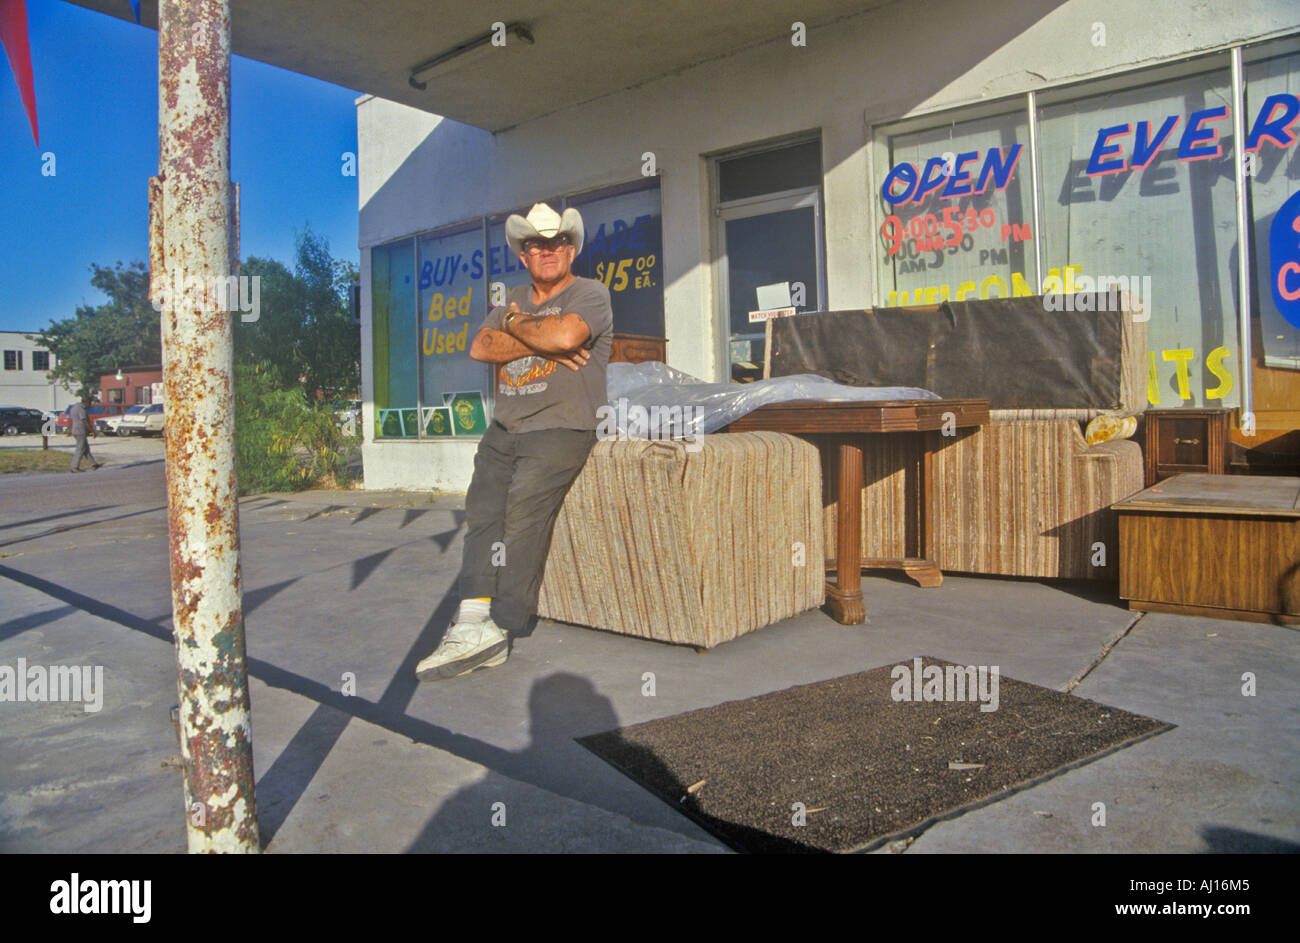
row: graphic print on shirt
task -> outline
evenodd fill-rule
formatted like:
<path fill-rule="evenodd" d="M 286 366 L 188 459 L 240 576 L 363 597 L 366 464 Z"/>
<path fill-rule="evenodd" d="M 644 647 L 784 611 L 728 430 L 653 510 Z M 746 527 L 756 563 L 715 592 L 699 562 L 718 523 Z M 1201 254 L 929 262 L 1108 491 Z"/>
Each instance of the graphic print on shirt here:
<path fill-rule="evenodd" d="M 534 394 L 546 390 L 548 385 L 546 378 L 555 372 L 558 367 L 556 362 L 537 355 L 530 355 L 509 362 L 500 366 L 498 372 L 498 391 L 500 395 L 510 396 Z M 535 316 L 546 317 L 561 313 L 558 305 L 536 311 Z"/>

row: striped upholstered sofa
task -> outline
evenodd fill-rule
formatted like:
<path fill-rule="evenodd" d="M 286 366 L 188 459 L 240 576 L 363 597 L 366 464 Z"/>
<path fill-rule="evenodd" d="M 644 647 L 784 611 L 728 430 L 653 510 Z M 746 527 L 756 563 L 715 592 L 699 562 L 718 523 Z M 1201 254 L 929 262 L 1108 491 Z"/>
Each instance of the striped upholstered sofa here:
<path fill-rule="evenodd" d="M 705 649 L 823 604 L 825 589 L 821 470 L 815 446 L 783 433 L 756 432 L 700 436 L 697 450 L 680 442 L 632 440 L 599 441 L 567 496 L 554 531 L 539 600 L 539 615 L 546 618 Z"/>
<path fill-rule="evenodd" d="M 944 571 L 1046 578 L 1117 580 L 1117 522 L 1109 506 L 1143 488 L 1142 453 L 1136 440 L 1120 440 L 1090 445 L 1084 439 L 1084 425 L 1096 415 L 1139 416 L 1147 405 L 1145 322 L 1134 318 L 1123 297 L 1120 310 L 1088 316 L 1075 311 L 1067 325 L 1054 324 L 1040 297 L 950 304 L 923 309 L 893 309 L 875 324 L 872 311 L 837 313 L 833 326 L 819 328 L 812 320 L 793 318 L 773 329 L 772 374 L 819 372 L 845 383 L 916 385 L 948 397 L 990 398 L 990 424 L 943 441 L 933 460 L 934 491 L 929 509 L 931 558 Z M 895 558 L 908 556 L 906 518 L 910 512 L 905 471 L 910 445 L 898 437 L 879 437 L 863 450 L 863 558 Z M 828 480 L 824 530 L 827 559 L 835 559 L 836 482 Z M 962 318 L 982 319 L 983 328 L 971 328 Z M 835 475 L 836 461 L 825 462 L 829 477 Z"/>

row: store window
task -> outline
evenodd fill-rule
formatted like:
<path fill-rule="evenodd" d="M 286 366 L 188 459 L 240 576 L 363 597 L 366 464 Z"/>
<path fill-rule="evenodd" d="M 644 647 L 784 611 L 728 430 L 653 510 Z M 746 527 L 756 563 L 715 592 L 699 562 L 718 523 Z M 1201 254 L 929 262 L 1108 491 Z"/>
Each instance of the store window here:
<path fill-rule="evenodd" d="M 895 134 L 888 136 L 887 169 L 877 190 L 881 295 L 885 307 L 933 304 L 943 301 L 1035 294 L 1036 278 L 1027 115 L 1022 110 Z"/>
<path fill-rule="evenodd" d="M 792 189 L 819 188 L 821 181 L 821 153 L 819 140 L 805 142 L 719 159 L 718 164 L 719 179 L 718 194 L 719 202 L 728 203 Z"/>
<path fill-rule="evenodd" d="M 1146 319 L 1148 399 L 1153 407 L 1233 407 L 1241 404 L 1239 285 L 1242 252 L 1238 240 L 1232 83 L 1229 53 L 1217 53 L 1126 76 L 1115 76 L 939 115 L 898 122 L 875 129 L 879 305 L 918 305 L 959 298 L 1126 289 Z M 1253 409 L 1289 424 L 1300 357 L 1300 179 L 1300 36 L 1244 47 L 1244 152 L 1252 285 L 1253 367 L 1289 371 L 1257 377 Z M 1031 151 L 1029 128 L 1032 104 L 1036 151 Z"/>
<path fill-rule="evenodd" d="M 566 203 L 578 209 L 583 219 L 585 240 L 582 252 L 574 259 L 574 274 L 602 281 L 610 290 L 615 332 L 664 337 L 664 312 L 662 266 L 662 218 L 658 179 L 647 182 L 571 198 Z"/>
<path fill-rule="evenodd" d="M 1039 115 L 1044 266 L 1063 270 L 1063 288 L 1119 284 L 1141 299 L 1147 320 L 1148 398 L 1152 406 L 1235 406 L 1239 404 L 1236 277 L 1238 260 L 1230 76 L 1222 57 L 1215 69 L 1140 87 L 1043 103 Z"/>
<path fill-rule="evenodd" d="M 1300 117 L 1300 41 L 1267 44 L 1253 50 L 1245 67 L 1247 115 L 1247 182 L 1249 187 L 1256 277 L 1253 291 L 1260 315 L 1263 363 L 1268 367 L 1300 371 L 1300 189 L 1300 148 L 1297 144 Z M 1295 402 L 1284 405 L 1295 410 Z"/>
<path fill-rule="evenodd" d="M 418 436 L 418 406 L 416 297 L 414 240 L 404 241 L 374 248 L 371 255 L 373 367 L 376 418 L 376 437 L 398 438 Z"/>
<path fill-rule="evenodd" d="M 746 383 L 762 376 L 764 322 L 751 313 L 760 310 L 757 295 L 758 287 L 782 283 L 790 285 L 792 306 L 801 311 L 818 311 L 824 306 L 825 284 L 820 143 L 819 139 L 715 160 L 716 177 L 717 251 L 724 289 L 721 305 L 727 329 L 727 361 L 731 380 Z"/>
<path fill-rule="evenodd" d="M 482 435 L 487 429 L 491 367 L 469 357 L 469 348 L 487 312 L 483 227 L 481 222 L 419 238 L 420 358 L 421 365 L 420 426 L 425 436 Z"/>

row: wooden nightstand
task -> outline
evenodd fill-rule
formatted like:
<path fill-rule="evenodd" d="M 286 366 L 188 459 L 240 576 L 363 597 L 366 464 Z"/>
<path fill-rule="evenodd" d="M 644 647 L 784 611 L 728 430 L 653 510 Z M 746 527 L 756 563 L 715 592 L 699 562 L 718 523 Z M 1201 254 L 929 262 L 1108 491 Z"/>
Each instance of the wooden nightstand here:
<path fill-rule="evenodd" d="M 1145 427 L 1144 456 L 1145 487 L 1150 487 L 1161 480 L 1180 473 L 1226 474 L 1227 468 L 1227 448 L 1230 408 L 1213 409 L 1189 409 L 1147 410 L 1144 415 Z"/>

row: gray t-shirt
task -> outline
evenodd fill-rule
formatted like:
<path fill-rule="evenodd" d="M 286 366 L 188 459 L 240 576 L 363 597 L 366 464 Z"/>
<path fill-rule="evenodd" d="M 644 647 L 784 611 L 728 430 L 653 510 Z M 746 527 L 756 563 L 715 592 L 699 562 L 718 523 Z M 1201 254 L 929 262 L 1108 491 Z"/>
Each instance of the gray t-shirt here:
<path fill-rule="evenodd" d="M 89 422 L 85 407 L 79 402 L 71 405 L 69 411 L 70 421 L 69 434 L 73 436 L 84 436 L 89 434 Z"/>
<path fill-rule="evenodd" d="M 512 434 L 557 428 L 594 430 L 598 427 L 597 408 L 607 404 L 606 371 L 612 339 L 612 313 L 609 290 L 602 282 L 578 276 L 567 288 L 538 306 L 531 302 L 531 285 L 518 286 L 509 291 L 505 305 L 491 309 L 482 326 L 500 330 L 502 321 L 512 301 L 523 313 L 544 317 L 577 312 L 592 331 L 584 346 L 590 350 L 590 360 L 577 371 L 539 356 L 531 355 L 497 366 L 497 392 L 493 417 Z"/>

